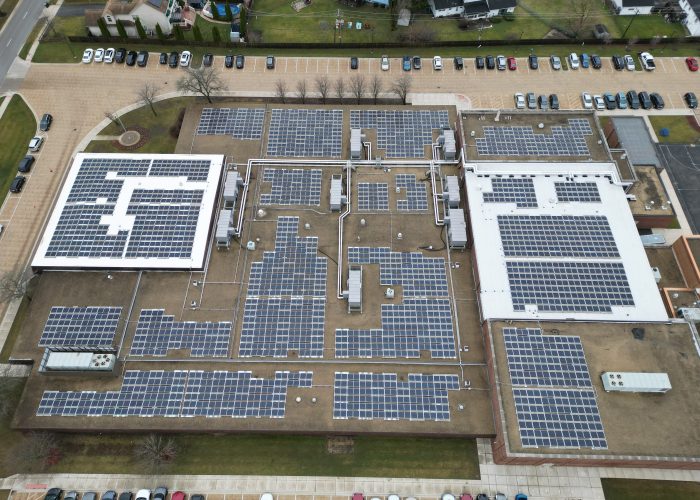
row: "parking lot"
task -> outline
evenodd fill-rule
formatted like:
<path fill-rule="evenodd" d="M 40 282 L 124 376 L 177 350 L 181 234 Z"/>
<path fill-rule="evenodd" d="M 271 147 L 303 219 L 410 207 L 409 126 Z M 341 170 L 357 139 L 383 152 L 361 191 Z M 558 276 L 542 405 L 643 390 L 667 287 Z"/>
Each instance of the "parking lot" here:
<path fill-rule="evenodd" d="M 700 226 L 700 149 L 692 146 L 665 144 L 657 144 L 657 150 L 665 165 L 675 191 L 678 196 L 689 223 L 694 234 L 697 234 Z"/>

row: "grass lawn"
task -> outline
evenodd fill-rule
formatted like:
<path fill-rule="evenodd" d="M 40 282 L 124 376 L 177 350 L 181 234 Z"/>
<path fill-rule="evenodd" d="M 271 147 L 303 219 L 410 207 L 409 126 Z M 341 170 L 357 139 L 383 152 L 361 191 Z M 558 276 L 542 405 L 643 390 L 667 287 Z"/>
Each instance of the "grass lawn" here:
<path fill-rule="evenodd" d="M 0 417 L 0 443 L 4 443 L 0 450 L 0 477 L 6 477 L 16 472 L 6 468 L 8 464 L 6 458 L 10 450 L 15 444 L 23 439 L 21 433 L 10 429 L 10 425 L 12 418 L 12 411 L 7 417 Z M 6 380 L 10 383 L 6 399 L 3 403 L 7 404 L 10 408 L 14 408 L 19 401 L 23 390 L 26 379 L 22 378 L 11 378 Z M 6 497 L 0 496 L 0 499 Z"/>
<path fill-rule="evenodd" d="M 4 17 L 0 17 L 0 29 L 2 28 L 9 18 L 12 12 L 20 0 L 5 0 L 0 8 L 0 10 L 6 14 Z"/>
<path fill-rule="evenodd" d="M 22 301 L 18 309 L 15 319 L 0 353 L 0 363 L 7 363 L 17 338 L 19 335 L 23 321 L 27 314 L 30 302 L 25 297 Z"/>
<path fill-rule="evenodd" d="M 173 153 L 178 139 L 172 137 L 169 131 L 170 127 L 177 121 L 180 111 L 186 107 L 189 97 L 180 97 L 154 103 L 157 114 L 155 117 L 149 107 L 145 106 L 132 111 L 121 117 L 125 127 L 138 126 L 149 130 L 150 138 L 144 145 L 137 149 L 130 151 L 136 153 Z M 110 141 L 95 140 L 88 144 L 85 151 L 105 153 L 110 152 L 124 152 L 114 147 Z M 120 127 L 112 123 L 100 132 L 101 135 L 119 135 L 122 131 Z"/>
<path fill-rule="evenodd" d="M 4 200 L 11 183 L 17 173 L 17 165 L 27 152 L 27 145 L 35 133 L 37 124 L 31 111 L 19 95 L 14 95 L 0 121 L 0 205 Z"/>
<path fill-rule="evenodd" d="M 691 144 L 700 141 L 700 133 L 689 124 L 686 116 L 650 116 L 649 119 L 660 142 L 665 143 Z M 659 131 L 663 128 L 668 128 L 670 133 L 668 137 L 662 137 Z"/>
<path fill-rule="evenodd" d="M 28 53 L 34 41 L 45 24 L 45 19 L 39 19 L 36 24 L 28 36 L 19 54 L 19 58 L 26 59 Z"/>
<path fill-rule="evenodd" d="M 683 499 L 700 498 L 700 483 L 693 482 L 650 480 L 614 479 L 607 479 L 605 478 L 601 480 L 605 497 L 606 500 L 645 500 L 668 499 Z"/>

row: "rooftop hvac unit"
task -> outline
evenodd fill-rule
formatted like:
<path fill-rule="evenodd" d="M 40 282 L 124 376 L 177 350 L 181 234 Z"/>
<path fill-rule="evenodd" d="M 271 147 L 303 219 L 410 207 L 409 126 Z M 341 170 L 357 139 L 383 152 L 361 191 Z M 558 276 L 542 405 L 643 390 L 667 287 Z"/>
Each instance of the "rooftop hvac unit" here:
<path fill-rule="evenodd" d="M 671 384 L 668 375 L 664 373 L 621 372 L 603 372 L 601 378 L 605 391 L 610 392 L 658 393 L 663 393 L 668 392 L 671 388 Z"/>
<path fill-rule="evenodd" d="M 450 248 L 459 248 L 461 249 L 466 248 L 467 242 L 467 231 L 464 211 L 458 208 L 450 210 L 444 219 L 445 223 L 448 227 L 448 239 Z"/>
<path fill-rule="evenodd" d="M 443 132 L 443 141 L 441 145 L 443 150 L 444 160 L 456 160 L 456 143 L 454 131 L 450 129 L 445 129 Z"/>
<path fill-rule="evenodd" d="M 343 186 L 342 185 L 342 176 L 337 174 L 332 176 L 331 182 L 330 193 L 330 207 L 331 211 L 339 211 L 342 209 L 342 205 L 347 202 L 342 193 Z"/>
<path fill-rule="evenodd" d="M 348 311 L 351 312 L 355 311 L 362 312 L 362 267 L 358 265 L 351 265 L 350 267 L 348 281 Z"/>
<path fill-rule="evenodd" d="M 243 184 L 243 180 L 240 176 L 239 172 L 235 170 L 232 170 L 227 172 L 224 185 L 223 196 L 226 208 L 233 208 L 235 205 L 237 200 L 239 187 Z"/>
<path fill-rule="evenodd" d="M 229 247 L 231 237 L 233 233 L 233 229 L 232 225 L 233 219 L 233 210 L 229 209 L 220 210 L 217 222 L 215 237 L 217 248 Z"/>
<path fill-rule="evenodd" d="M 460 203 L 461 198 L 459 184 L 459 178 L 456 176 L 445 176 L 446 191 L 444 195 L 448 203 L 449 208 L 458 208 Z"/>
<path fill-rule="evenodd" d="M 351 159 L 354 160 L 362 160 L 362 138 L 361 129 L 351 129 L 350 147 Z"/>

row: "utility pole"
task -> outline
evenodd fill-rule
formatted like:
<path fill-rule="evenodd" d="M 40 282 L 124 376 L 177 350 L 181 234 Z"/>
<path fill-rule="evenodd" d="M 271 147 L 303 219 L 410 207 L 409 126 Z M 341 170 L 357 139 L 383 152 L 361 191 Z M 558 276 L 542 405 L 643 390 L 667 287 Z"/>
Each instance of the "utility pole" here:
<path fill-rule="evenodd" d="M 622 38 L 624 39 L 627 32 L 631 26 L 633 22 L 639 13 L 639 9 L 636 9 L 635 12 L 627 26 L 621 37 Z"/>

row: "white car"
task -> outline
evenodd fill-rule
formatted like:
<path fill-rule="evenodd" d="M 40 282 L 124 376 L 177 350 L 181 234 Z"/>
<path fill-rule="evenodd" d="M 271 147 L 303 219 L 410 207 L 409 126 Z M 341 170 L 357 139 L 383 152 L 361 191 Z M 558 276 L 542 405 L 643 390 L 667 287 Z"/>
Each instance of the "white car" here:
<path fill-rule="evenodd" d="M 192 55 L 190 51 L 183 51 L 180 57 L 180 66 L 184 67 L 188 67 L 190 64 L 192 57 Z"/>
<path fill-rule="evenodd" d="M 569 60 L 569 64 L 570 68 L 575 70 L 579 68 L 580 64 L 579 59 L 576 53 L 571 53 L 568 58 Z"/>
<path fill-rule="evenodd" d="M 82 63 L 88 64 L 92 62 L 93 57 L 94 53 L 94 50 L 90 48 L 86 48 L 84 52 L 82 58 Z"/>
<path fill-rule="evenodd" d="M 103 61 L 105 63 L 113 63 L 115 54 L 115 49 L 113 48 L 109 48 L 105 50 Z"/>
<path fill-rule="evenodd" d="M 648 52 L 640 52 L 640 58 L 643 68 L 648 71 L 654 71 L 655 67 L 654 57 Z"/>
<path fill-rule="evenodd" d="M 606 108 L 604 98 L 600 95 L 594 95 L 593 98 L 594 106 L 596 110 L 605 110 Z"/>
<path fill-rule="evenodd" d="M 442 58 L 439 56 L 434 56 L 433 59 L 433 66 L 434 70 L 442 70 L 443 66 L 442 62 Z"/>
<path fill-rule="evenodd" d="M 498 55 L 496 58 L 496 65 L 498 70 L 505 71 L 507 67 L 507 62 L 506 57 L 502 55 Z"/>
<path fill-rule="evenodd" d="M 387 55 L 382 55 L 381 58 L 381 70 L 383 71 L 387 71 L 390 69 L 390 65 L 389 58 Z"/>
<path fill-rule="evenodd" d="M 142 489 L 137 492 L 136 496 L 136 500 L 150 500 L 151 498 L 151 491 L 147 489 Z"/>
<path fill-rule="evenodd" d="M 634 60 L 631 55 L 625 55 L 623 59 L 625 66 L 628 71 L 635 71 L 635 64 Z"/>
<path fill-rule="evenodd" d="M 31 152 L 36 152 L 40 150 L 41 146 L 43 143 L 44 138 L 40 136 L 36 136 L 31 139 L 28 147 Z"/>
<path fill-rule="evenodd" d="M 593 109 L 593 99 L 590 93 L 584 91 L 581 95 L 582 104 L 584 109 Z"/>
<path fill-rule="evenodd" d="M 105 52 L 103 48 L 99 48 L 97 49 L 96 49 L 94 54 L 93 61 L 97 63 L 98 62 L 102 62 L 104 57 L 104 52 Z"/>
<path fill-rule="evenodd" d="M 523 93 L 518 92 L 514 94 L 515 105 L 516 109 L 524 109 L 526 104 L 525 101 L 525 97 Z"/>

